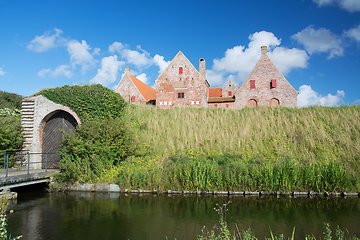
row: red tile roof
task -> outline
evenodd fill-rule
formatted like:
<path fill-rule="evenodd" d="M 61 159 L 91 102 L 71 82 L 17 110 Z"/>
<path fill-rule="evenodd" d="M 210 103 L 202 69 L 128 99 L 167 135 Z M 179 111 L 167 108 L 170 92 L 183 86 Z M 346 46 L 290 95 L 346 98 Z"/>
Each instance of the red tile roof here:
<path fill-rule="evenodd" d="M 129 75 L 131 79 L 138 89 L 142 95 L 145 99 L 146 100 L 156 100 L 156 93 L 155 89 L 152 88 L 146 84 L 142 82 L 138 79 L 131 75 Z"/>
<path fill-rule="evenodd" d="M 223 88 L 219 87 L 215 87 L 217 88 L 209 88 L 209 97 L 222 97 L 222 91 L 221 89 Z"/>

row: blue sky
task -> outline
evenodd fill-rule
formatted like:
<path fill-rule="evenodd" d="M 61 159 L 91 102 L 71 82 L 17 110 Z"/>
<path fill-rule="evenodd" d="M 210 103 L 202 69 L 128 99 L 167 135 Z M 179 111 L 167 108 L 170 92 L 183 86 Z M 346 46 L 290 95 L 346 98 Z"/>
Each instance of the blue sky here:
<path fill-rule="evenodd" d="M 222 86 L 230 77 L 239 87 L 252 69 L 260 57 L 260 45 L 267 45 L 270 58 L 299 93 L 298 106 L 320 105 L 331 106 L 360 104 L 360 0 L 300 0 L 200 1 L 66 1 L 38 1 L 0 0 L 0 90 L 28 96 L 45 88 L 88 83 L 99 83 L 112 89 L 119 83 L 125 67 L 130 67 L 132 74 L 154 88 L 154 81 L 180 49 L 198 70 L 199 58 L 206 58 L 207 78 L 212 87 Z"/>

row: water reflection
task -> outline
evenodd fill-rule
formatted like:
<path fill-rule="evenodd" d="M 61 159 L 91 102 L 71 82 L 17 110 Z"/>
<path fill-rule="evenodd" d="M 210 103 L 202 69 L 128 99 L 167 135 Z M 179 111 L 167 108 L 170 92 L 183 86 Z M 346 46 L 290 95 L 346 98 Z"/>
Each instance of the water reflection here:
<path fill-rule="evenodd" d="M 9 230 L 15 234 L 20 234 L 24 235 L 23 239 L 166 239 L 196 239 L 204 225 L 210 229 L 218 220 L 217 213 L 213 210 L 216 203 L 221 204 L 232 201 L 228 208 L 228 223 L 231 231 L 235 231 L 235 223 L 241 229 L 245 230 L 250 227 L 258 238 L 270 237 L 269 226 L 276 235 L 283 233 L 286 238 L 291 235 L 294 225 L 296 229 L 296 238 L 303 239 L 306 234 L 313 234 L 317 237 L 322 236 L 324 222 L 329 222 L 334 230 L 337 224 L 343 229 L 348 229 L 351 235 L 360 236 L 360 198 L 291 198 L 287 197 L 281 198 L 269 197 L 265 198 L 255 197 L 231 197 L 223 196 L 211 197 L 186 195 L 133 195 L 98 193 L 68 192 L 70 193 L 30 195 L 21 194 L 17 202 L 9 206 L 16 211 L 9 216 Z"/>

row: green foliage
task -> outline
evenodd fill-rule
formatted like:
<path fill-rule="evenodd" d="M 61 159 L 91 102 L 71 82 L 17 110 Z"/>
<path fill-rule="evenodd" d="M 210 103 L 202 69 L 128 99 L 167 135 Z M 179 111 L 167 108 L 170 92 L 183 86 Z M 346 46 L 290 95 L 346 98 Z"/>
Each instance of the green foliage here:
<path fill-rule="evenodd" d="M 122 163 L 118 169 L 119 183 L 123 188 L 138 189 L 180 190 L 199 191 L 247 191 L 286 192 L 300 191 L 327 192 L 356 192 L 360 188 L 359 173 L 349 172 L 346 166 L 335 162 L 300 163 L 292 159 L 280 159 L 274 163 L 256 160 L 246 161 L 235 155 L 226 154 L 222 155 L 210 153 L 193 152 L 189 151 L 187 155 L 175 155 L 164 161 L 158 155 L 156 158 L 142 157 L 132 158 Z"/>
<path fill-rule="evenodd" d="M 98 182 L 105 171 L 111 170 L 113 166 L 116 166 L 128 156 L 133 154 L 135 148 L 129 132 L 122 118 L 111 119 L 91 120 L 85 122 L 77 128 L 77 135 L 67 134 L 65 139 L 62 144 L 64 145 L 60 150 L 61 162 L 60 166 L 62 171 L 57 177 L 59 181 Z"/>
<path fill-rule="evenodd" d="M 12 93 L 11 93 L 0 91 L 0 109 L 7 108 L 11 109 L 15 109 L 20 110 L 21 108 L 22 100 L 22 96 Z"/>
<path fill-rule="evenodd" d="M 0 91 L 0 155 L 5 151 L 15 151 L 21 149 L 22 145 L 24 139 L 22 135 L 21 118 L 20 110 L 21 108 L 22 97 L 18 95 L 6 92 Z"/>
<path fill-rule="evenodd" d="M 220 207 L 217 203 L 216 206 L 218 207 L 213 209 L 218 212 L 220 218 L 217 225 L 215 225 L 211 231 L 208 231 L 205 226 L 201 229 L 202 235 L 198 236 L 197 240 L 204 240 L 208 239 L 213 240 L 228 240 L 232 239 L 235 240 L 239 239 L 244 240 L 258 240 L 252 233 L 250 229 L 240 232 L 236 224 L 237 232 L 231 234 L 228 228 L 226 221 L 226 212 L 228 211 L 227 207 L 231 202 L 229 202 Z M 342 240 L 346 239 L 353 240 L 359 240 L 359 238 L 349 236 L 349 238 L 345 238 L 344 232 L 337 226 L 335 234 L 335 240 Z M 332 240 L 332 232 L 330 228 L 330 223 L 324 223 L 325 230 L 324 235 L 324 240 Z M 265 240 L 285 240 L 283 233 L 278 236 L 274 236 L 270 227 L 270 238 L 265 238 Z M 308 235 L 304 238 L 307 240 L 317 240 L 313 235 Z M 288 238 L 288 240 L 295 240 L 295 226 L 292 233 L 291 238 Z"/>
<path fill-rule="evenodd" d="M 8 206 L 9 203 L 8 196 L 9 195 L 6 189 L 1 192 L 0 201 L 0 239 L 3 240 L 12 240 L 19 239 L 23 236 L 12 237 L 11 234 L 8 234 L 7 227 L 7 221 L 6 210 Z M 9 212 L 12 213 L 12 210 Z"/>
<path fill-rule="evenodd" d="M 11 151 L 15 151 L 21 149 L 24 139 L 22 134 L 21 119 L 21 115 L 12 110 L 6 110 L 2 111 L 0 108 L 0 155 L 4 150 Z"/>
<path fill-rule="evenodd" d="M 216 240 L 229 239 L 233 238 L 228 228 L 226 220 L 226 212 L 228 211 L 227 206 L 231 203 L 229 200 L 229 202 L 222 205 L 221 208 L 217 203 L 215 208 L 214 209 L 218 214 L 220 218 L 218 224 L 213 227 L 213 228 L 214 229 L 209 232 L 205 227 L 202 229 L 202 235 L 198 237 L 198 240 L 203 240 L 207 239 Z"/>
<path fill-rule="evenodd" d="M 90 119 L 106 119 L 110 117 L 114 119 L 123 116 L 124 109 L 126 104 L 123 98 L 117 93 L 99 84 L 94 85 L 72 86 L 66 85 L 62 87 L 41 90 L 38 94 L 42 95 L 52 101 L 69 107 L 76 112 L 83 121 Z"/>
<path fill-rule="evenodd" d="M 300 162 L 319 162 L 336 161 L 352 164 L 353 171 L 360 171 L 360 125 L 358 120 L 360 116 L 360 106 L 345 106 L 333 108 L 323 107 L 298 108 L 270 107 L 260 107 L 253 109 L 246 108 L 241 110 L 200 108 L 175 108 L 168 110 L 146 106 L 133 106 L 129 108 L 127 117 L 135 132 L 135 136 L 142 145 L 143 155 L 150 155 L 155 154 L 166 157 L 175 153 L 183 153 L 189 150 L 235 154 L 248 161 L 255 159 L 274 162 L 285 157 L 295 158 Z"/>

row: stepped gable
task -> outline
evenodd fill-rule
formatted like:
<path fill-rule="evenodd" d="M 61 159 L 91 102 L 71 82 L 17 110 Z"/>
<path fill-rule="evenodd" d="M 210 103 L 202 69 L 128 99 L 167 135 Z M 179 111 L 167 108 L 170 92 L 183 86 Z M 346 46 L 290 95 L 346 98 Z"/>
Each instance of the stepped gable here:
<path fill-rule="evenodd" d="M 119 93 L 125 100 L 126 101 L 135 103 L 154 104 L 155 104 L 156 98 L 156 94 L 155 89 L 154 89 L 142 82 L 138 79 L 130 74 L 130 68 L 126 66 L 125 70 L 125 74 L 124 75 L 117 86 L 115 90 L 115 92 Z"/>
<path fill-rule="evenodd" d="M 297 107 L 297 97 L 298 93 L 286 79 L 283 75 L 273 63 L 267 54 L 267 47 L 262 45 L 261 50 L 262 54 L 259 60 L 245 81 L 235 94 L 236 101 L 234 108 L 242 108 L 246 106 L 250 107 L 261 106 L 274 106 L 279 105 L 289 107 Z"/>
<path fill-rule="evenodd" d="M 207 107 L 207 102 L 209 94 L 209 85 L 206 79 L 205 64 L 205 60 L 201 58 L 199 61 L 199 66 L 200 72 L 197 70 L 183 53 L 180 50 L 164 71 L 155 82 L 156 86 L 156 106 L 167 109 L 178 106 Z"/>

